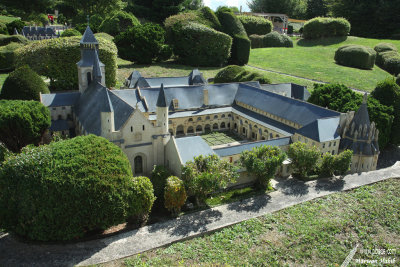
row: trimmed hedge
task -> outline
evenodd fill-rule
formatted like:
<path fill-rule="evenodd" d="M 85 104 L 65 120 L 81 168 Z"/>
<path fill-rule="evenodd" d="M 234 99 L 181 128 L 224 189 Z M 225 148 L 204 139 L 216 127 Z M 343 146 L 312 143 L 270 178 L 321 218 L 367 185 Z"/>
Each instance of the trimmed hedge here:
<path fill-rule="evenodd" d="M 140 24 L 139 20 L 133 15 L 127 12 L 123 11 L 119 11 L 114 15 L 112 17 L 108 18 L 102 22 L 99 28 L 99 31 L 107 33 L 113 36 L 115 36 L 122 32 L 126 31 L 128 28 Z"/>
<path fill-rule="evenodd" d="M 399 74 L 396 79 L 396 84 L 400 86 L 400 74 Z"/>
<path fill-rule="evenodd" d="M 40 101 L 40 93 L 50 93 L 49 89 L 41 77 L 32 70 L 29 66 L 26 65 L 18 68 L 9 74 L 4 83 L 0 94 L 0 98 L 5 99 L 33 100 Z"/>
<path fill-rule="evenodd" d="M 132 171 L 127 157 L 120 148 L 103 138 L 92 135 L 88 135 L 58 142 L 54 142 L 49 145 L 24 149 L 22 153 L 8 158 L 0 171 L 0 227 L 29 239 L 45 241 L 52 240 L 72 240 L 82 237 L 90 231 L 103 230 L 128 220 L 140 224 L 146 220 L 154 201 L 153 188 L 149 179 L 145 177 L 132 177 Z"/>
<path fill-rule="evenodd" d="M 21 35 L 6 35 L 0 34 L 0 46 L 3 46 L 7 45 L 12 42 L 17 43 L 26 44 L 29 42 L 28 39 Z"/>
<path fill-rule="evenodd" d="M 343 18 L 333 18 L 317 17 L 308 21 L 304 24 L 303 31 L 303 37 L 306 39 L 316 39 L 326 37 L 331 37 L 346 36 L 349 34 L 351 26 L 347 20 Z"/>
<path fill-rule="evenodd" d="M 211 27 L 216 30 L 220 31 L 222 28 L 222 26 L 219 20 L 216 15 L 209 7 L 206 6 L 198 10 L 200 18 L 203 20 L 199 22 L 201 22 L 206 25 Z"/>
<path fill-rule="evenodd" d="M 178 56 L 181 62 L 188 65 L 197 66 L 220 66 L 225 64 L 228 60 L 231 51 L 232 39 L 229 35 L 219 32 L 204 25 L 191 22 L 184 25 L 179 24 L 175 25 L 171 28 L 171 35 L 167 35 L 169 39 L 169 42 L 173 44 L 174 54 Z"/>
<path fill-rule="evenodd" d="M 251 42 L 251 47 L 252 49 L 259 48 L 263 48 L 264 46 L 263 42 L 264 36 L 262 35 L 252 34 L 254 35 L 250 35 L 249 38 Z"/>
<path fill-rule="evenodd" d="M 335 56 L 334 58 L 337 63 L 341 65 L 346 66 L 353 67 L 361 69 L 372 69 L 375 63 L 376 53 L 372 48 L 367 47 L 360 45 L 347 45 L 341 47 L 335 52 Z"/>
<path fill-rule="evenodd" d="M 400 56 L 398 53 L 396 56 L 390 57 L 384 61 L 383 68 L 386 71 L 395 76 L 399 74 L 400 74 Z"/>
<path fill-rule="evenodd" d="M 270 33 L 273 27 L 273 25 L 271 21 L 264 18 L 263 17 L 255 16 L 240 15 L 238 16 L 237 16 L 243 25 L 246 31 L 248 36 L 255 34 L 258 35 L 264 35 Z"/>
<path fill-rule="evenodd" d="M 0 34 L 8 34 L 8 32 L 6 24 L 5 24 L 1 22 L 0 23 Z"/>
<path fill-rule="evenodd" d="M 101 38 L 105 39 L 109 41 L 113 41 L 114 39 L 114 37 L 106 33 L 102 32 L 98 33 L 96 33 L 94 34 L 96 38 L 96 39 Z"/>
<path fill-rule="evenodd" d="M 198 23 L 214 29 L 220 31 L 222 27 L 220 22 L 214 12 L 208 7 L 204 7 L 199 10 L 195 10 L 181 13 L 177 14 L 178 15 L 171 16 L 165 20 L 164 24 L 167 31 L 173 27 L 177 25 L 181 25 L 181 26 L 190 22 Z"/>
<path fill-rule="evenodd" d="M 280 34 L 277 32 L 270 32 L 272 33 L 266 34 L 263 38 L 263 47 L 293 47 L 293 41 L 288 36 Z"/>
<path fill-rule="evenodd" d="M 174 215 L 178 215 L 187 198 L 187 196 L 184 184 L 182 180 L 175 176 L 170 176 L 166 181 L 164 196 L 165 201 L 164 206 Z"/>
<path fill-rule="evenodd" d="M 164 191 L 167 179 L 171 174 L 169 170 L 163 166 L 156 165 L 153 169 L 150 178 L 150 180 L 153 186 L 154 190 L 154 194 L 156 198 L 154 205 L 156 207 L 162 207 L 164 203 Z"/>
<path fill-rule="evenodd" d="M 254 81 L 258 81 L 262 84 L 269 84 L 270 82 L 269 78 L 265 75 L 263 75 L 257 72 L 247 70 L 243 67 L 235 65 L 229 65 L 218 72 L 215 77 L 214 80 L 215 83 L 222 83 L 239 82 Z"/>
<path fill-rule="evenodd" d="M 36 72 L 40 75 L 50 78 L 50 86 L 56 90 L 65 90 L 78 89 L 78 73 L 76 63 L 81 59 L 80 50 L 80 37 L 69 37 L 46 40 L 38 42 L 32 42 L 20 49 L 16 50 L 16 64 L 19 66 L 27 64 Z M 117 56 L 117 49 L 114 43 L 105 39 L 99 38 L 99 58 L 105 65 L 105 79 L 107 87 L 111 87 L 116 84 Z"/>
<path fill-rule="evenodd" d="M 230 35 L 233 39 L 231 51 L 231 56 L 229 60 L 230 63 L 239 65 L 243 65 L 248 63 L 250 52 L 251 44 L 246 32 L 241 22 L 233 13 L 221 11 L 216 13 L 221 23 L 223 32 Z"/>
<path fill-rule="evenodd" d="M 15 51 L 19 48 L 25 45 L 18 43 L 16 43 L 12 42 L 5 46 L 1 46 L 0 49 L 0 71 L 6 71 L 13 70 L 15 67 Z"/>
<path fill-rule="evenodd" d="M 65 37 L 78 36 L 82 36 L 81 32 L 80 32 L 77 30 L 72 28 L 70 29 L 64 30 L 61 35 L 61 37 Z"/>
<path fill-rule="evenodd" d="M 398 55 L 398 51 L 388 50 L 383 52 L 378 52 L 376 58 L 376 62 L 375 62 L 377 66 L 381 67 L 382 69 L 384 68 L 384 64 L 388 59 L 392 57 L 396 57 Z"/>
<path fill-rule="evenodd" d="M 16 30 L 20 33 L 25 25 L 25 24 L 26 23 L 19 19 L 15 20 L 6 24 L 7 30 L 8 30 L 8 34 L 13 35 L 14 33 L 14 29 L 18 29 Z"/>
<path fill-rule="evenodd" d="M 390 43 L 381 43 L 377 44 L 374 48 L 374 50 L 378 53 L 389 51 L 395 51 L 397 52 L 398 50 L 396 46 Z"/>

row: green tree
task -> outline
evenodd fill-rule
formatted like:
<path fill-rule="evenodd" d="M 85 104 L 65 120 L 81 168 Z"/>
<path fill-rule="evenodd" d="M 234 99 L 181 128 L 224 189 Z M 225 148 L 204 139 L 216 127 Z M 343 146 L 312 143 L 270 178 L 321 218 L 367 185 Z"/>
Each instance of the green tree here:
<path fill-rule="evenodd" d="M 332 177 L 334 173 L 334 168 L 335 156 L 328 152 L 326 152 L 322 157 L 320 165 L 318 167 L 318 172 L 321 177 Z"/>
<path fill-rule="evenodd" d="M 309 173 L 314 171 L 317 165 L 318 160 L 320 157 L 320 151 L 314 146 L 311 147 L 304 143 L 297 142 L 290 145 L 288 151 L 288 157 L 290 158 L 292 167 L 295 172 L 294 174 L 303 177 L 307 177 Z"/>
<path fill-rule="evenodd" d="M 65 6 L 69 6 L 71 7 L 79 13 L 85 15 L 92 15 L 97 14 L 104 15 L 108 15 L 112 14 L 117 11 L 122 9 L 123 5 L 122 1 L 120 0 L 63 0 L 63 2 Z"/>
<path fill-rule="evenodd" d="M 7 8 L 7 10 L 12 12 L 14 14 L 20 16 L 26 17 L 33 13 L 40 13 L 47 9 L 51 4 L 52 0 L 17 0 L 19 1 L 11 0 L 2 0 L 1 3 L 3 5 Z"/>
<path fill-rule="evenodd" d="M 274 0 L 249 0 L 248 5 L 252 12 L 270 13 L 274 13 L 287 14 L 291 18 L 295 18 L 300 19 L 305 18 L 306 14 L 306 10 L 307 4 L 306 0 L 282 0 L 278 1 Z"/>
<path fill-rule="evenodd" d="M 311 19 L 315 17 L 323 17 L 327 16 L 328 12 L 328 6 L 326 0 L 307 0 L 307 8 L 306 12 L 308 20 L 309 19 Z"/>
<path fill-rule="evenodd" d="M 238 8 L 239 7 L 233 6 L 218 6 L 216 10 L 216 12 L 225 12 L 238 13 L 240 12 Z"/>
<path fill-rule="evenodd" d="M 41 140 L 44 133 L 49 127 L 51 122 L 50 113 L 47 107 L 36 101 L 8 100 L 0 100 L 0 140 L 11 152 L 19 152 L 24 147 L 29 144 L 38 145 Z"/>
<path fill-rule="evenodd" d="M 203 0 L 184 0 L 182 4 L 182 7 L 183 11 L 192 10 L 197 10 L 203 7 L 204 7 L 204 5 Z"/>
<path fill-rule="evenodd" d="M 143 64 L 149 64 L 153 61 L 160 61 L 169 59 L 172 54 L 172 50 L 169 46 L 165 44 L 165 31 L 159 24 L 147 23 L 142 25 L 138 25 L 130 28 L 127 31 L 120 34 L 115 37 L 114 41 L 118 49 L 118 53 L 121 58 Z"/>
<path fill-rule="evenodd" d="M 166 181 L 167 179 L 171 174 L 169 170 L 163 166 L 158 165 L 154 166 L 154 167 L 150 176 L 150 181 L 152 182 L 154 190 L 154 194 L 156 197 L 155 206 L 160 207 L 164 202 L 164 190 L 166 185 Z"/>
<path fill-rule="evenodd" d="M 130 13 L 123 11 L 119 11 L 112 16 L 104 20 L 101 24 L 98 29 L 100 32 L 104 32 L 114 36 L 126 31 L 133 26 L 139 25 L 140 23 L 137 18 Z"/>
<path fill-rule="evenodd" d="M 170 176 L 166 181 L 164 196 L 165 201 L 164 204 L 167 209 L 174 215 L 178 215 L 187 198 L 187 196 L 184 184 L 182 180 L 175 176 Z"/>
<path fill-rule="evenodd" d="M 243 151 L 240 158 L 242 165 L 246 168 L 248 172 L 254 174 L 257 179 L 257 183 L 261 188 L 265 189 L 269 187 L 271 178 L 274 176 L 277 170 L 282 164 L 286 157 L 286 154 L 281 151 L 278 147 L 266 146 L 264 145 L 259 147 L 255 147 L 249 151 Z"/>
<path fill-rule="evenodd" d="M 195 195 L 196 203 L 198 205 L 204 204 L 207 195 L 215 191 L 226 187 L 230 183 L 234 183 L 237 179 L 239 175 L 237 171 L 239 169 L 229 162 L 221 160 L 217 155 L 211 155 L 207 156 L 199 155 L 201 156 L 195 157 L 193 161 L 188 161 L 182 168 L 182 178 L 189 194 Z"/>
<path fill-rule="evenodd" d="M 352 160 L 353 152 L 352 150 L 346 150 L 342 152 L 335 156 L 333 167 L 334 167 L 334 174 L 339 175 L 343 175 L 347 173 L 347 172 L 350 168 Z"/>
<path fill-rule="evenodd" d="M 182 4 L 185 0 L 129 0 L 129 5 L 128 10 L 131 10 L 136 16 L 140 18 L 144 18 L 158 23 L 162 23 L 167 18 L 171 16 L 179 13 L 182 9 Z"/>

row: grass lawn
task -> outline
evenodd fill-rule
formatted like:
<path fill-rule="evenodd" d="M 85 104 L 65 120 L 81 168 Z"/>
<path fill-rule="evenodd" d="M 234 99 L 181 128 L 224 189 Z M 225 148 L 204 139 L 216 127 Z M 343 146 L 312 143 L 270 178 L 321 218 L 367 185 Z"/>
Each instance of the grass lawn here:
<path fill-rule="evenodd" d="M 6 24 L 11 22 L 19 18 L 15 17 L 12 17 L 1 15 L 0 16 L 0 22 L 4 23 Z"/>
<path fill-rule="evenodd" d="M 0 73 L 0 92 L 1 92 L 2 87 L 5 80 L 8 76 L 8 73 Z"/>
<path fill-rule="evenodd" d="M 234 142 L 243 140 L 243 139 L 229 132 L 212 132 L 210 133 L 201 135 L 202 138 L 206 141 L 209 146 L 213 146 L 231 143 Z"/>
<path fill-rule="evenodd" d="M 340 266 L 355 245 L 359 243 L 354 259 L 370 259 L 395 258 L 397 263 L 390 266 L 398 266 L 400 259 L 400 179 L 392 179 L 346 192 L 338 193 L 301 204 L 258 218 L 249 220 L 223 229 L 212 234 L 173 244 L 169 246 L 150 251 L 122 260 L 111 262 L 102 266 L 165 266 L 212 265 L 301 266 Z M 363 253 L 362 249 L 390 249 L 395 255 L 375 255 Z M 356 265 L 353 259 L 351 266 Z"/>
<path fill-rule="evenodd" d="M 347 86 L 367 91 L 372 91 L 378 81 L 380 81 L 391 75 L 376 66 L 371 70 L 363 70 L 342 66 L 335 63 L 334 58 L 335 51 L 341 46 L 351 44 L 357 44 L 372 47 L 381 42 L 389 42 L 395 44 L 400 49 L 400 41 L 392 40 L 385 40 L 361 38 L 351 36 L 347 38 L 329 38 L 322 40 L 313 41 L 297 40 L 294 41 L 294 48 L 268 48 L 252 49 L 248 65 L 250 65 L 294 75 L 331 83 L 341 83 Z"/>

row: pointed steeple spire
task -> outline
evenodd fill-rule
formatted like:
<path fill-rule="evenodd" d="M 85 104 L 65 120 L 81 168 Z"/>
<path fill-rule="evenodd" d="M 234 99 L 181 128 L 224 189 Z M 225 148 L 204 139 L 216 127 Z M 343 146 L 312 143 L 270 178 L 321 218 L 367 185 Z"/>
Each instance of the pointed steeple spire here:
<path fill-rule="evenodd" d="M 80 41 L 80 44 L 93 44 L 98 45 L 98 42 L 89 26 L 90 25 L 88 25 Z"/>
<path fill-rule="evenodd" d="M 101 83 L 102 81 L 102 74 L 100 65 L 100 61 L 98 56 L 97 49 L 96 49 L 94 53 L 93 71 L 93 80 L 98 82 Z"/>
<path fill-rule="evenodd" d="M 161 86 L 158 97 L 156 105 L 158 107 L 167 107 L 167 103 L 165 95 L 164 85 L 162 83 Z"/>

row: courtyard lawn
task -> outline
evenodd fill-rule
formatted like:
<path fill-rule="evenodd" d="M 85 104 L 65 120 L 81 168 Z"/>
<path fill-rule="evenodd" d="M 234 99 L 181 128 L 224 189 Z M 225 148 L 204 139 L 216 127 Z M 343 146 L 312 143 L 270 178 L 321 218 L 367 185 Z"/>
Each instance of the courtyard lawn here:
<path fill-rule="evenodd" d="M 243 139 L 229 132 L 212 132 L 210 133 L 201 135 L 202 138 L 206 141 L 209 146 L 213 146 L 231 143 L 243 140 Z"/>
<path fill-rule="evenodd" d="M 17 17 L 12 17 L 1 15 L 0 16 L 0 22 L 4 23 L 5 24 L 6 24 L 18 19 Z"/>
<path fill-rule="evenodd" d="M 303 77 L 331 83 L 341 83 L 350 87 L 366 91 L 372 91 L 375 87 L 376 83 L 391 75 L 376 66 L 371 70 L 364 70 L 342 66 L 335 63 L 334 58 L 335 51 L 341 46 L 351 44 L 356 44 L 368 46 L 372 48 L 377 44 L 381 42 L 389 42 L 395 44 L 400 49 L 400 40 L 385 40 L 361 38 L 351 36 L 346 38 L 328 38 L 321 40 L 306 41 L 302 39 L 294 41 L 294 48 L 268 48 L 252 49 L 249 62 L 249 65 Z"/>
<path fill-rule="evenodd" d="M 400 258 L 400 179 L 391 179 L 386 181 L 345 192 L 338 193 L 301 204 L 258 218 L 249 220 L 223 229 L 212 234 L 173 244 L 169 246 L 146 252 L 126 259 L 103 264 L 102 266 L 183 266 L 194 265 L 293 266 L 340 266 L 357 243 L 359 247 L 353 259 L 371 259 L 395 258 L 396 262 L 393 266 L 398 265 Z M 372 250 L 385 249 L 387 254 L 382 255 L 363 253 L 362 249 L 368 249 Z M 355 266 L 354 260 L 349 265 Z"/>

